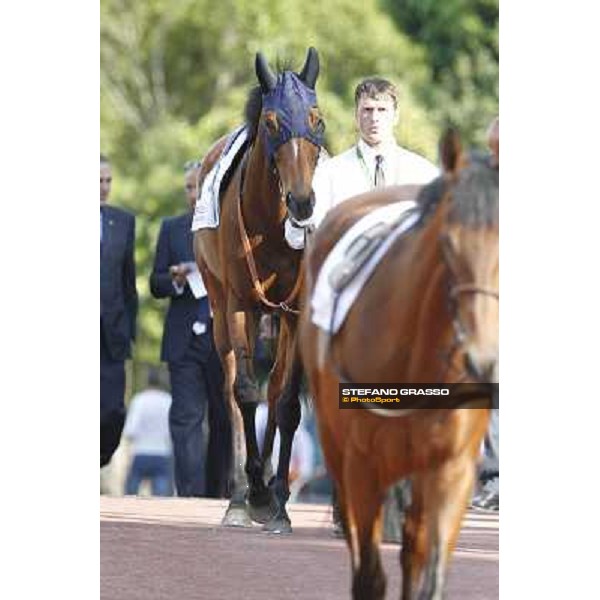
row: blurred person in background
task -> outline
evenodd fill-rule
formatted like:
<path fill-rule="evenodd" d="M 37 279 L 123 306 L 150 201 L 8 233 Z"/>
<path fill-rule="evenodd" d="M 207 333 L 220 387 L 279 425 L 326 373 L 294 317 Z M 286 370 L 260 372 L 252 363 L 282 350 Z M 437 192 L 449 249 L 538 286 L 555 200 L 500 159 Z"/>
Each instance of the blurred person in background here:
<path fill-rule="evenodd" d="M 151 368 L 148 377 L 148 388 L 133 397 L 129 406 L 123 435 L 131 444 L 131 460 L 125 486 L 125 494 L 130 495 L 137 495 L 142 481 L 150 481 L 152 494 L 156 496 L 173 496 L 172 451 L 168 421 L 172 396 L 162 389 L 160 375 L 156 368 Z"/>
<path fill-rule="evenodd" d="M 476 508 L 498 511 L 499 507 L 499 408 L 491 410 L 490 422 L 483 445 L 482 460 L 479 472 L 479 478 L 480 488 L 473 498 L 472 506 Z M 490 125 L 487 132 L 487 140 L 490 153 L 489 160 L 492 167 L 499 169 L 499 118 L 497 115 Z"/>
<path fill-rule="evenodd" d="M 271 371 L 276 353 L 277 336 L 279 328 L 278 316 L 274 314 L 262 314 L 259 321 L 257 337 L 254 352 L 254 364 L 257 378 L 260 388 L 265 390 L 262 395 L 266 397 L 266 389 L 268 385 L 268 378 Z"/>
<path fill-rule="evenodd" d="M 158 239 L 153 269 L 150 279 L 150 291 L 155 298 L 170 298 L 165 322 L 160 359 L 168 363 L 171 385 L 172 401 L 169 417 L 170 432 L 173 446 L 175 481 L 177 495 L 187 497 L 225 497 L 227 493 L 232 451 L 230 418 L 222 395 L 223 385 L 223 372 L 213 343 L 212 320 L 207 293 L 195 263 L 191 225 L 195 203 L 199 162 L 188 162 L 184 167 L 184 180 L 187 209 L 183 214 L 163 220 Z M 205 457 L 205 440 L 203 434 L 203 422 L 208 409 L 209 438 Z"/>
<path fill-rule="evenodd" d="M 482 461 L 479 470 L 479 490 L 474 496 L 471 504 L 475 508 L 497 511 L 499 511 L 499 409 L 492 409 L 491 413 L 489 426 L 484 441 L 482 455 Z"/>
<path fill-rule="evenodd" d="M 138 297 L 136 289 L 134 253 L 135 235 L 135 217 L 122 209 L 108 205 L 112 182 L 112 170 L 109 160 L 100 154 L 100 428 L 100 467 L 107 466 L 119 444 L 125 419 L 125 360 L 131 357 L 131 344 L 135 337 Z"/>

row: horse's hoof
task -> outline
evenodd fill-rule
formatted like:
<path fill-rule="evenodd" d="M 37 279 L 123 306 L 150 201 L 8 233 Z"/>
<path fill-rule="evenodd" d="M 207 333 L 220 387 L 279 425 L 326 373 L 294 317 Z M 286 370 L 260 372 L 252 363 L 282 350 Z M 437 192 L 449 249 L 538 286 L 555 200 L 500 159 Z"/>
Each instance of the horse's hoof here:
<path fill-rule="evenodd" d="M 272 493 L 268 488 L 266 488 L 256 493 L 250 493 L 248 499 L 248 512 L 252 520 L 260 524 L 264 524 L 271 520 L 276 513 L 277 506 Z"/>
<path fill-rule="evenodd" d="M 270 520 L 263 525 L 262 531 L 273 534 L 291 534 L 292 532 L 291 522 L 289 518 L 286 514 L 284 517 L 276 517 Z"/>
<path fill-rule="evenodd" d="M 276 512 L 276 506 L 274 502 L 268 502 L 267 504 L 255 505 L 249 503 L 248 510 L 250 516 L 253 521 L 261 524 L 265 524 L 271 520 L 272 520 Z"/>
<path fill-rule="evenodd" d="M 229 506 L 221 522 L 222 526 L 226 527 L 251 528 L 252 526 L 252 521 L 245 506 Z"/>

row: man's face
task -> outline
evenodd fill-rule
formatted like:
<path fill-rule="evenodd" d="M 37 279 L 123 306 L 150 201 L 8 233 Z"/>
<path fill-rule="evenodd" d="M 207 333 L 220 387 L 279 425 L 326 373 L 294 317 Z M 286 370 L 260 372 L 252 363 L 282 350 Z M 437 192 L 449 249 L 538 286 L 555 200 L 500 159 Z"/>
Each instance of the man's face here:
<path fill-rule="evenodd" d="M 107 202 L 111 190 L 112 178 L 112 173 L 110 165 L 106 163 L 100 163 L 100 202 L 103 203 Z"/>
<path fill-rule="evenodd" d="M 362 138 L 369 146 L 374 146 L 391 141 L 393 138 L 393 130 L 397 120 L 397 111 L 395 110 L 393 100 L 388 95 L 383 95 L 376 99 L 368 97 L 363 95 L 359 98 L 359 102 L 356 111 L 356 121 Z"/>
<path fill-rule="evenodd" d="M 198 169 L 192 169 L 187 171 L 185 175 L 185 193 L 187 202 L 191 210 L 194 210 L 197 196 L 196 192 L 197 188 L 197 183 Z"/>

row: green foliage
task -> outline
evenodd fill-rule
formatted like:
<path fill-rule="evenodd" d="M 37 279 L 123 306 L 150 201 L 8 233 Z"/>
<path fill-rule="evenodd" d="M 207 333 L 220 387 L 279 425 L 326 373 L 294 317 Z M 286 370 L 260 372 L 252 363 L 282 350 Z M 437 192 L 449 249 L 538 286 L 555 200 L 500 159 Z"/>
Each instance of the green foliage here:
<path fill-rule="evenodd" d="M 448 122 L 457 124 L 469 142 L 481 141 L 487 125 L 498 112 L 498 0 L 493 0 L 382 0 L 382 4 L 396 22 L 397 27 L 425 50 L 429 67 L 429 83 L 418 89 L 418 99 L 433 111 L 440 128 Z"/>
<path fill-rule="evenodd" d="M 136 360 L 157 362 L 164 304 L 150 298 L 148 283 L 161 218 L 184 211 L 182 164 L 189 159 L 202 157 L 217 139 L 241 123 L 247 90 L 255 84 L 254 54 L 261 50 L 274 67 L 279 59 L 299 70 L 311 44 L 319 50 L 322 67 L 316 90 L 327 126 L 326 141 L 329 150 L 336 154 L 355 142 L 353 87 L 363 78 L 375 74 L 391 79 L 399 86 L 401 117 L 397 132 L 398 142 L 435 160 L 437 141 L 442 125 L 450 119 L 466 132 L 468 142 L 479 141 L 488 122 L 498 109 L 498 31 L 497 0 L 368 0 L 359 3 L 354 0 L 220 0 L 101 0 L 101 148 L 112 159 L 114 174 L 113 200 L 137 215 L 136 257 L 141 304 Z"/>

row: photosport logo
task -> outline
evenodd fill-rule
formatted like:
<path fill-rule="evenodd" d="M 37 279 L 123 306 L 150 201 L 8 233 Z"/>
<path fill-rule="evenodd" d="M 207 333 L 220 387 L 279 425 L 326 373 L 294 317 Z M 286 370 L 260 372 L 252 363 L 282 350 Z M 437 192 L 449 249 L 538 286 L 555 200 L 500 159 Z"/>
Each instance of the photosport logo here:
<path fill-rule="evenodd" d="M 499 385 L 495 383 L 422 384 L 410 384 L 388 383 L 384 384 L 370 383 L 341 383 L 339 387 L 339 408 L 344 409 L 356 409 L 373 408 L 397 410 L 416 409 L 465 408 L 498 408 L 499 398 Z"/>

